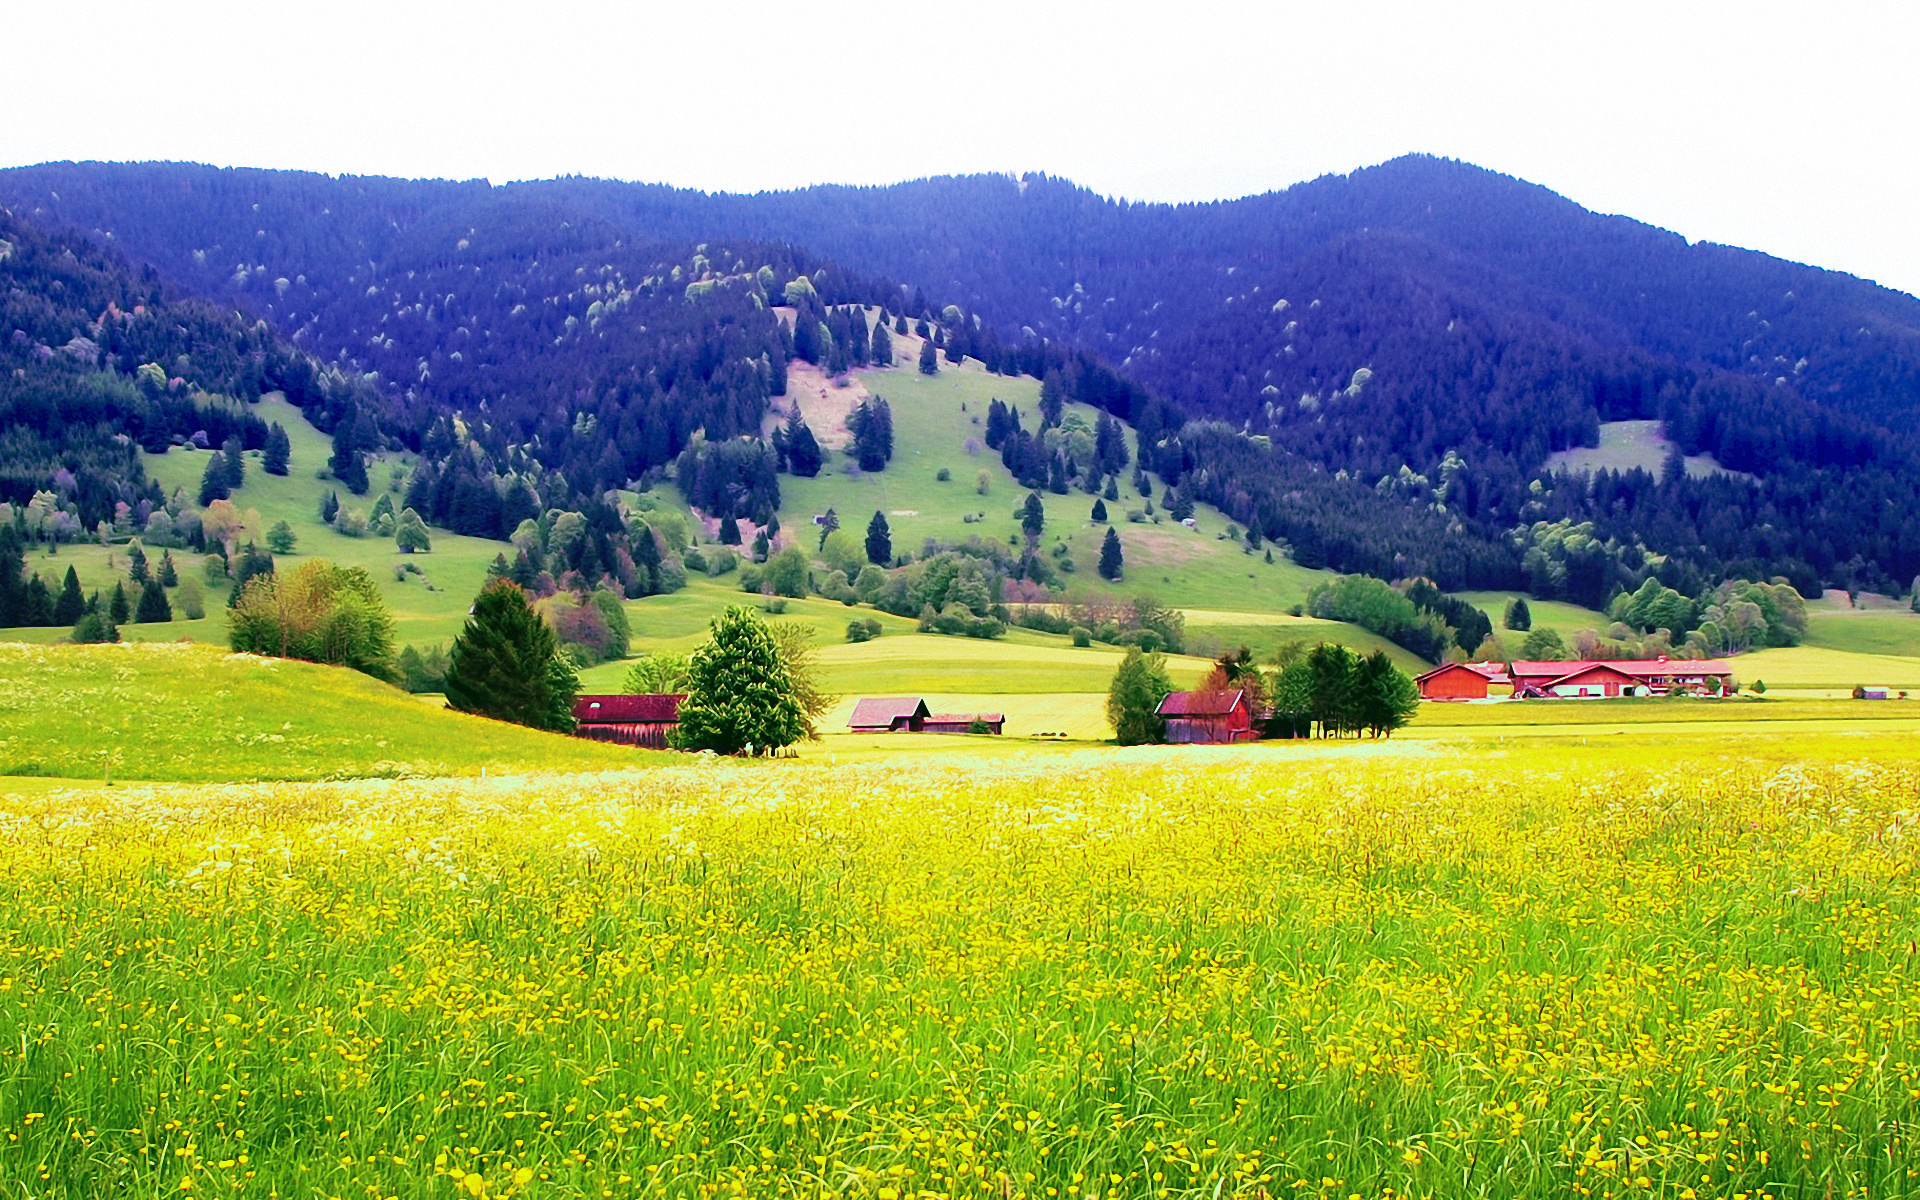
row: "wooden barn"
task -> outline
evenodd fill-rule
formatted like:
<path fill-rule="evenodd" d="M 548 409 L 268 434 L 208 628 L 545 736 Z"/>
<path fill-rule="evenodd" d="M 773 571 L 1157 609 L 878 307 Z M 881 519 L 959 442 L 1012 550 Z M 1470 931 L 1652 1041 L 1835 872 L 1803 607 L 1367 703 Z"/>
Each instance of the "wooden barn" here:
<path fill-rule="evenodd" d="M 677 726 L 680 704 L 686 698 L 680 694 L 620 694 L 616 695 L 581 695 L 576 701 L 573 712 L 576 723 L 575 735 L 597 741 L 664 749 L 668 746 L 668 735 Z"/>
<path fill-rule="evenodd" d="M 857 704 L 847 726 L 854 732 L 873 733 L 900 732 L 921 732 L 930 712 L 923 699 L 911 697 L 862 698 Z"/>
<path fill-rule="evenodd" d="M 1505 685 L 1502 695 L 1510 691 L 1512 681 L 1501 663 L 1446 663 L 1415 678 L 1423 700 L 1484 700 L 1489 698 L 1495 685 Z"/>
<path fill-rule="evenodd" d="M 986 732 L 996 735 L 1003 735 L 1005 718 L 1002 713 L 961 713 L 957 714 L 930 714 L 924 720 L 922 730 L 928 733 L 970 733 L 976 721 L 986 726 Z"/>
<path fill-rule="evenodd" d="M 1173 692 L 1164 699 L 1156 711 L 1165 721 L 1167 742 L 1175 744 L 1209 744 L 1251 741 L 1255 739 L 1251 708 L 1243 690 L 1218 691 Z"/>

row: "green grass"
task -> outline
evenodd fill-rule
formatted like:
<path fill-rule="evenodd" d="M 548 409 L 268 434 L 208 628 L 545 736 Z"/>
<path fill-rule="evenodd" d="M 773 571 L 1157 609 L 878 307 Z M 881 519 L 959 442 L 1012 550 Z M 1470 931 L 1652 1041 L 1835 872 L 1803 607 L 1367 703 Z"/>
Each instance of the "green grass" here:
<path fill-rule="evenodd" d="M 108 770 L 120 779 L 242 781 L 602 770 L 665 758 L 446 711 L 348 669 L 228 653 L 212 647 L 187 645 L 39 646 L 0 643 L 0 774 L 100 780 Z"/>
<path fill-rule="evenodd" d="M 1604 613 L 1567 602 L 1535 599 L 1528 595 L 1527 600 L 1534 628 L 1547 628 L 1556 631 L 1570 647 L 1573 634 L 1581 630 L 1593 630 L 1603 635 L 1611 622 Z M 1513 592 L 1481 591 L 1458 593 L 1459 598 L 1475 606 L 1488 616 L 1495 633 L 1511 657 L 1517 657 L 1527 634 L 1506 629 L 1502 623 L 1508 604 L 1525 593 Z"/>
<path fill-rule="evenodd" d="M 1920 988 L 1913 967 L 1913 738 L 1790 734 L 1643 745 L 1623 738 L 1460 745 L 1409 742 L 1028 752 L 983 739 L 849 738 L 829 761 L 712 761 L 580 777 L 88 789 L 0 798 L 0 1175 L 21 1198 L 237 1196 L 612 1200 L 657 1196 L 1205 1200 L 1266 1197 L 1910 1197 L 1920 1179 L 1908 1139 L 1920 1118 Z"/>
<path fill-rule="evenodd" d="M 1834 612 L 1810 611 L 1804 646 L 1860 654 L 1883 655 L 1920 659 L 1920 615 L 1904 609 Z"/>
<path fill-rule="evenodd" d="M 1589 473 L 1600 470 L 1623 472 L 1640 469 L 1658 478 L 1668 454 L 1676 447 L 1665 435 L 1662 421 L 1641 419 L 1600 423 L 1600 443 L 1599 447 L 1582 447 L 1556 453 L 1547 458 L 1546 469 Z M 1690 478 L 1702 478 L 1716 473 L 1739 474 L 1725 471 L 1711 455 L 1684 456 L 1685 471 Z"/>

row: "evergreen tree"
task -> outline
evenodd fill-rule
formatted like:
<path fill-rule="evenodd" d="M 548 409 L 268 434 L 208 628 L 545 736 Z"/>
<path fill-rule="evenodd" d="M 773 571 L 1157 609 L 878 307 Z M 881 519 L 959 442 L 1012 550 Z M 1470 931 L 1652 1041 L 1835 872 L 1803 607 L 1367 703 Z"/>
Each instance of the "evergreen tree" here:
<path fill-rule="evenodd" d="M 54 606 L 53 625 L 71 627 L 85 611 L 85 598 L 80 586 L 75 568 L 70 565 L 65 574 L 63 586 Z"/>
<path fill-rule="evenodd" d="M 116 582 L 108 608 L 108 617 L 115 626 L 127 623 L 131 616 L 129 599 L 123 584 Z"/>
<path fill-rule="evenodd" d="M 896 335 L 905 336 L 909 331 L 909 326 L 907 318 L 904 312 L 895 316 L 893 326 L 893 330 Z"/>
<path fill-rule="evenodd" d="M 1121 543 L 1116 530 L 1109 525 L 1103 540 L 1098 566 L 1098 571 L 1102 578 L 1112 581 L 1118 581 L 1122 575 L 1124 562 Z"/>
<path fill-rule="evenodd" d="M 228 437 L 223 444 L 222 457 L 224 473 L 229 490 L 237 490 L 243 486 L 245 481 L 244 443 L 238 434 Z"/>
<path fill-rule="evenodd" d="M 766 563 L 771 553 L 771 544 L 767 530 L 763 528 L 756 535 L 751 550 L 753 561 L 757 563 Z"/>
<path fill-rule="evenodd" d="M 137 540 L 130 543 L 128 554 L 128 579 L 136 585 L 144 585 L 150 578 L 149 565 L 142 546 Z"/>
<path fill-rule="evenodd" d="M 817 549 L 823 550 L 828 538 L 841 527 L 835 508 L 829 507 L 819 523 L 819 543 Z"/>
<path fill-rule="evenodd" d="M 53 624 L 56 602 L 52 593 L 43 579 L 36 574 L 28 580 L 25 591 L 24 610 L 25 619 L 23 624 L 39 627 L 48 627 Z"/>
<path fill-rule="evenodd" d="M 710 750 L 723 754 L 768 752 L 793 744 L 805 735 L 805 716 L 773 634 L 751 609 L 733 605 L 711 621 L 708 641 L 693 653 L 688 669 L 687 692 L 672 739 L 677 749 Z"/>
<path fill-rule="evenodd" d="M 889 525 L 883 512 L 876 510 L 869 524 L 866 534 L 865 545 L 868 561 L 873 564 L 884 567 L 892 561 L 891 538 Z"/>
<path fill-rule="evenodd" d="M 164 588 L 156 579 L 150 579 L 143 585 L 134 620 L 141 624 L 172 622 L 173 614 Z"/>
<path fill-rule="evenodd" d="M 729 512 L 721 520 L 718 531 L 718 538 L 721 544 L 731 546 L 741 545 L 742 537 L 736 518 Z"/>
<path fill-rule="evenodd" d="M 1096 499 L 1090 513 L 1090 519 L 1097 523 L 1106 523 L 1110 518 L 1104 500 Z"/>
<path fill-rule="evenodd" d="M 893 350 L 892 339 L 888 332 L 887 325 L 883 317 L 874 324 L 870 340 L 870 356 L 873 363 L 880 367 L 891 367 L 893 363 Z"/>
<path fill-rule="evenodd" d="M 294 554 L 297 543 L 297 538 L 290 524 L 284 520 L 276 522 L 267 534 L 267 544 L 270 552 L 277 555 Z"/>
<path fill-rule="evenodd" d="M 824 457 L 816 439 L 800 414 L 797 407 L 789 417 L 785 430 L 785 444 L 790 473 L 798 477 L 807 478 L 816 477 L 821 469 Z"/>
<path fill-rule="evenodd" d="M 339 421 L 333 432 L 333 450 L 328 463 L 329 471 L 355 495 L 365 495 L 369 485 L 364 461 L 362 439 L 362 419 L 355 413 Z"/>
<path fill-rule="evenodd" d="M 922 344 L 918 359 L 918 369 L 921 374 L 931 376 L 939 374 L 939 367 L 936 349 L 930 336 Z"/>
<path fill-rule="evenodd" d="M 490 582 L 477 597 L 472 614 L 452 646 L 444 682 L 448 708 L 564 734 L 574 729 L 572 707 L 578 692 L 577 675 L 551 629 L 535 612 L 520 587 L 507 578 Z"/>
<path fill-rule="evenodd" d="M 1047 372 L 1042 384 L 1039 404 L 1042 421 L 1042 430 L 1059 425 L 1064 411 L 1067 390 L 1064 377 L 1057 368 Z"/>
<path fill-rule="evenodd" d="M 1531 630 L 1532 626 L 1530 608 L 1525 597 L 1516 597 L 1506 608 L 1503 621 L 1504 626 L 1511 631 L 1524 632 Z"/>
<path fill-rule="evenodd" d="M 198 495 L 199 506 L 205 508 L 215 500 L 227 499 L 230 495 L 224 458 L 217 453 L 210 456 L 203 473 Z"/>
<path fill-rule="evenodd" d="M 1153 744 L 1164 740 L 1164 721 L 1157 713 L 1157 709 L 1173 688 L 1165 670 L 1165 661 L 1162 655 L 1145 653 L 1137 646 L 1131 646 L 1117 669 L 1111 684 L 1107 704 L 1107 717 L 1119 745 Z"/>
<path fill-rule="evenodd" d="M 1068 491 L 1068 474 L 1064 456 L 1056 453 L 1048 463 L 1048 489 L 1052 494 L 1065 495 Z"/>
<path fill-rule="evenodd" d="M 171 556 L 170 550 L 163 550 L 163 555 L 157 575 L 160 583 L 165 587 L 174 587 L 178 585 L 179 578 L 176 566 Z"/>
<path fill-rule="evenodd" d="M 1029 542 L 1037 542 L 1044 528 L 1044 506 L 1038 492 L 1030 492 L 1022 506 L 1020 517 L 1022 529 Z"/>
<path fill-rule="evenodd" d="M 330 490 L 322 499 L 319 511 L 320 518 L 323 523 L 331 526 L 337 518 L 340 508 L 336 491 Z"/>
<path fill-rule="evenodd" d="M 229 568 L 231 583 L 228 604 L 230 609 L 238 604 L 247 583 L 257 576 L 274 574 L 275 566 L 271 553 L 261 550 L 250 541 Z"/>
<path fill-rule="evenodd" d="M 263 468 L 269 475 L 286 476 L 289 470 L 290 452 L 290 441 L 284 427 L 276 421 L 271 427 L 263 455 Z"/>
<path fill-rule="evenodd" d="M 1118 491 L 1114 477 L 1108 476 L 1102 495 L 1103 499 L 1110 502 L 1117 502 L 1119 498 Z"/>

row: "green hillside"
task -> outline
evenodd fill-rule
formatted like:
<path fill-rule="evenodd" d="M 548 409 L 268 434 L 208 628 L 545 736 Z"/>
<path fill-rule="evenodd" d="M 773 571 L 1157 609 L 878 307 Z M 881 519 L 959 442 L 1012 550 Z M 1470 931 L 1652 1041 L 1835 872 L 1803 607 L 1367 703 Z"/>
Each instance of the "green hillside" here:
<path fill-rule="evenodd" d="M 99 779 L 109 770 L 116 779 L 244 781 L 601 770 L 633 766 L 651 755 L 450 712 L 347 669 L 228 653 L 212 647 L 180 644 L 42 647 L 0 643 L 0 774 Z"/>

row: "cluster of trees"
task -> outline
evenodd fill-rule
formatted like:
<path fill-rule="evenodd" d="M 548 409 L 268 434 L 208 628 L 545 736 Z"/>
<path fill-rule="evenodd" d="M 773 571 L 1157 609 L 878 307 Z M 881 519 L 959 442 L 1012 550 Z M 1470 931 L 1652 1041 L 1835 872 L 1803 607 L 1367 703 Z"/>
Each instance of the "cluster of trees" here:
<path fill-rule="evenodd" d="M 1197 691 L 1218 694 L 1244 692 L 1264 736 L 1388 736 L 1411 717 L 1419 703 L 1418 685 L 1380 649 L 1364 656 L 1341 644 L 1289 642 L 1276 655 L 1271 670 L 1261 670 L 1247 649 L 1220 657 Z M 1174 689 L 1165 670 L 1164 655 L 1131 648 L 1118 667 L 1108 693 L 1107 716 L 1117 741 L 1126 746 L 1164 741 L 1164 720 L 1156 714 L 1161 703 Z"/>
<path fill-rule="evenodd" d="M 116 579 L 110 591 L 84 592 L 75 566 L 69 565 L 58 585 L 25 570 L 24 543 L 13 524 L 0 524 L 0 627 L 69 628 L 74 642 L 89 643 L 118 641 L 120 625 L 166 623 L 175 620 L 176 609 L 190 621 L 206 616 L 200 584 L 179 574 L 170 551 L 164 551 L 158 565 L 151 564 L 138 540 L 129 544 L 125 579 Z"/>
<path fill-rule="evenodd" d="M 862 471 L 873 472 L 883 470 L 891 459 L 894 448 L 893 422 L 890 406 L 885 399 L 876 397 L 858 404 L 848 415 L 847 426 L 853 436 L 851 451 Z"/>

